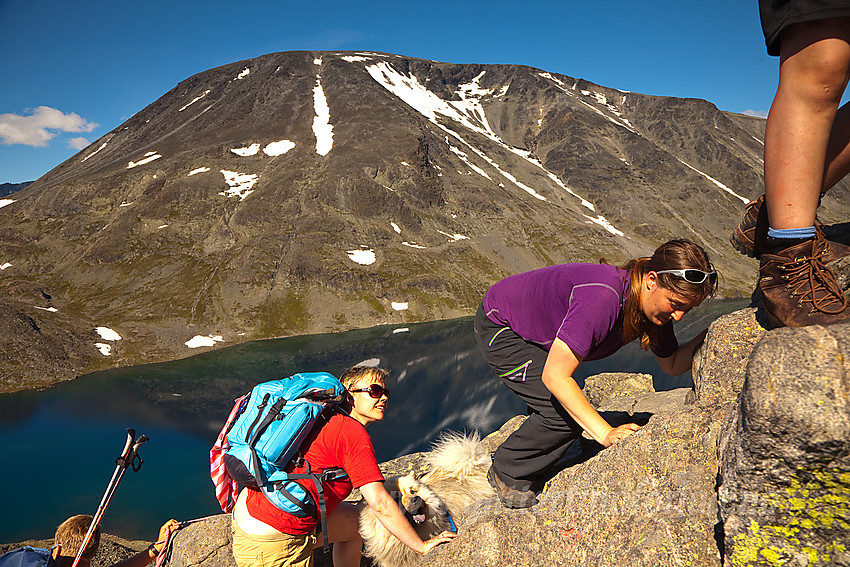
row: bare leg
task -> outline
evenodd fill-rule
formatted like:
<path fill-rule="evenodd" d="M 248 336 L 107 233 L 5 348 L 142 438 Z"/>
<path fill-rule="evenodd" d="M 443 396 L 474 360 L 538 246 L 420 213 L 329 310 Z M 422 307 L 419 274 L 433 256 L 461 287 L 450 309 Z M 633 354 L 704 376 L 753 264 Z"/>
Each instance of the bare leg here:
<path fill-rule="evenodd" d="M 363 542 L 358 530 L 359 526 L 359 509 L 351 503 L 342 501 L 327 518 L 328 535 L 330 542 L 334 543 L 333 550 L 333 567 L 359 567 Z M 320 540 L 317 545 L 322 545 Z"/>
<path fill-rule="evenodd" d="M 782 33 L 779 86 L 767 121 L 765 141 L 765 183 L 770 224 L 775 230 L 814 226 L 818 197 L 824 184 L 846 171 L 850 166 L 849 136 L 839 127 L 850 120 L 845 110 L 837 117 L 838 106 L 850 75 L 850 20 L 836 19 L 798 24 L 790 27 Z M 831 158 L 827 167 L 828 147 Z M 839 128 L 833 129 L 834 121 Z"/>

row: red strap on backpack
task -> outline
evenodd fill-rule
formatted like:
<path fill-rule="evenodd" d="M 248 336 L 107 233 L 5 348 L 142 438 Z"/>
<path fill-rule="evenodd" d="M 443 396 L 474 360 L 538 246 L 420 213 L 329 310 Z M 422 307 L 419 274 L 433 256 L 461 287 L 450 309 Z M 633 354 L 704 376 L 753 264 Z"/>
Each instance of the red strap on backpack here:
<path fill-rule="evenodd" d="M 238 494 L 238 485 L 227 472 L 224 462 L 224 456 L 229 447 L 227 435 L 235 418 L 239 413 L 248 395 L 246 394 L 236 400 L 227 420 L 217 438 L 216 442 L 210 451 L 210 470 L 211 478 L 215 488 L 215 494 L 223 512 L 230 513 L 234 507 Z"/>

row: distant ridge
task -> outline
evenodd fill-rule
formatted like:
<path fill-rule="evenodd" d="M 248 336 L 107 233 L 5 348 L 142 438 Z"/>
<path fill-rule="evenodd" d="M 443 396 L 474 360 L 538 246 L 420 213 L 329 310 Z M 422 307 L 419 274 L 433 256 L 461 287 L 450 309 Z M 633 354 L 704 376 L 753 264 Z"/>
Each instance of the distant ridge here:
<path fill-rule="evenodd" d="M 32 181 L 27 182 L 17 183 L 4 183 L 0 184 L 0 197 L 4 197 L 23 189 L 30 185 Z"/>
<path fill-rule="evenodd" d="M 750 294 L 756 264 L 734 252 L 727 238 L 742 214 L 744 203 L 762 193 L 763 119 L 723 112 L 707 101 L 650 96 L 608 88 L 580 79 L 517 65 L 450 64 L 375 52 L 285 52 L 234 63 L 194 75 L 22 191 L 0 213 L 0 309 L 0 353 L 13 362 L 4 379 L 9 389 L 31 384 L 35 374 L 47 383 L 103 367 L 171 359 L 248 340 L 471 315 L 489 286 L 502 277 L 554 263 L 606 259 L 615 264 L 649 252 L 668 238 L 685 237 L 705 246 L 722 275 L 721 293 L 731 297 Z M 825 196 L 822 221 L 831 223 L 850 216 L 847 183 Z M 105 327 L 122 338 L 108 341 L 94 329 Z"/>

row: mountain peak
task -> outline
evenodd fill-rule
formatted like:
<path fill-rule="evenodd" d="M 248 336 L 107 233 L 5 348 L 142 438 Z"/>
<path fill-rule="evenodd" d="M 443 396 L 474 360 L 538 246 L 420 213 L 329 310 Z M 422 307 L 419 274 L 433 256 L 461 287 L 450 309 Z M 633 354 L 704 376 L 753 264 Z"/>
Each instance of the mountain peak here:
<path fill-rule="evenodd" d="M 655 97 L 611 89 L 579 79 L 522 66 L 443 63 L 374 52 L 301 52 L 273 53 L 190 76 L 121 125 L 35 182 L 0 212 L 0 262 L 12 265 L 0 274 L 0 287 L 47 290 L 56 308 L 84 327 L 108 326 L 124 337 L 106 358 L 92 345 L 90 368 L 176 358 L 193 352 L 186 344 L 194 335 L 222 337 L 217 346 L 255 339 L 471 315 L 490 284 L 507 275 L 555 263 L 607 259 L 617 263 L 649 252 L 670 237 L 686 237 L 704 246 L 723 275 L 726 295 L 749 293 L 756 266 L 735 253 L 726 241 L 746 202 L 760 194 L 763 120 L 721 112 L 704 100 Z M 14 308 L 27 315 L 44 300 L 21 291 Z M 827 197 L 841 215 L 842 187 Z"/>

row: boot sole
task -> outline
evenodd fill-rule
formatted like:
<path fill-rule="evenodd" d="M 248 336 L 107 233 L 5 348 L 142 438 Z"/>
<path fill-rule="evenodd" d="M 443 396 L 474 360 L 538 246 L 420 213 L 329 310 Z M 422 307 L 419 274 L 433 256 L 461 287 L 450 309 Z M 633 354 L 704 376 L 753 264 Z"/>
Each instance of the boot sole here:
<path fill-rule="evenodd" d="M 751 258 L 759 259 L 762 254 L 756 254 L 752 243 L 748 243 L 740 237 L 737 231 L 730 236 L 730 242 L 735 249 L 741 254 Z"/>
<path fill-rule="evenodd" d="M 532 497 L 530 503 L 526 505 L 521 504 L 508 502 L 502 498 L 501 492 L 495 481 L 491 476 L 497 474 L 492 470 L 488 472 L 486 477 L 488 482 L 491 486 L 500 502 L 504 507 L 512 509 L 524 509 L 529 508 L 539 503 L 539 501 L 536 497 Z"/>

